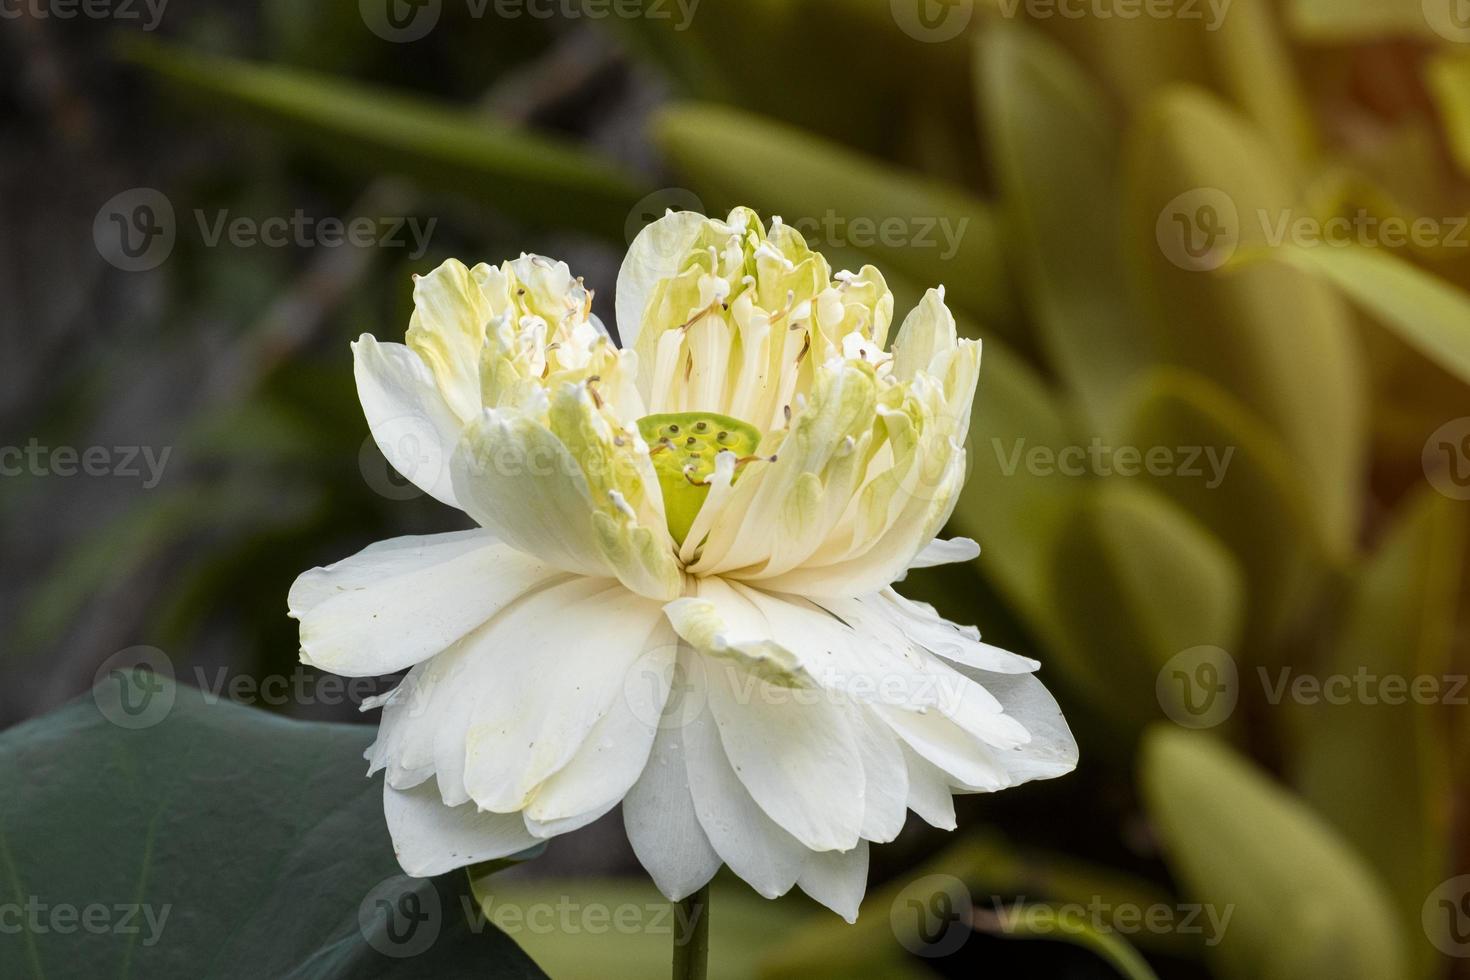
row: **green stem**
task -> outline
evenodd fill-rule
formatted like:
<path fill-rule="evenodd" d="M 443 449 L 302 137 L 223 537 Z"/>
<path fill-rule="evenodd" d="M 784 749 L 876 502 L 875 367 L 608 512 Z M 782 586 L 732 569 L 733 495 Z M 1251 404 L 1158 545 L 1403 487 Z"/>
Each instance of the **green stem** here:
<path fill-rule="evenodd" d="M 706 980 L 708 972 L 709 928 L 709 885 L 707 884 L 677 904 L 675 911 L 675 929 L 672 973 L 674 980 Z"/>

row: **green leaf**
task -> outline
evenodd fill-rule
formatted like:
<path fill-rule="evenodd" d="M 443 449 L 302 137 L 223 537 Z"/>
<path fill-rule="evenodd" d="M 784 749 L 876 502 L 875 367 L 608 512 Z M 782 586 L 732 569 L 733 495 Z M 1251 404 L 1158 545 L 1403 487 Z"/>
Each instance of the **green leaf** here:
<path fill-rule="evenodd" d="M 1011 338 L 1017 338 L 1015 299 L 1005 269 L 995 218 L 988 204 L 962 190 L 914 173 L 899 170 L 783 124 L 729 108 L 703 104 L 684 104 L 664 110 L 656 119 L 655 134 L 660 145 L 708 208 L 720 209 L 742 204 L 756 208 L 766 216 L 779 215 L 822 249 L 826 240 L 836 238 L 869 254 L 885 275 L 891 269 L 924 286 L 945 284 L 950 305 L 977 318 L 988 331 L 1008 330 Z"/>
<path fill-rule="evenodd" d="M 1380 248 L 1316 246 L 1286 246 L 1270 248 L 1265 255 L 1314 274 L 1331 283 L 1414 348 L 1466 383 L 1470 383 L 1470 295 L 1453 285 Z"/>
<path fill-rule="evenodd" d="M 373 734 L 367 726 L 295 722 L 221 701 L 153 672 L 123 668 L 102 681 L 93 694 L 0 735 L 0 885 L 5 901 L 40 910 L 42 927 L 0 932 L 0 959 L 24 976 L 151 977 L 540 977 L 540 973 L 509 939 L 464 910 L 474 903 L 451 888 L 463 875 L 418 881 L 401 876 L 383 820 L 381 779 L 364 779 L 362 755 Z M 57 927 L 57 909 L 106 918 L 106 928 Z"/>
<path fill-rule="evenodd" d="M 1270 660 L 1280 653 L 1279 644 L 1293 625 L 1309 616 L 1330 572 L 1347 561 L 1347 546 L 1325 540 L 1313 516 L 1315 505 L 1299 478 L 1299 468 L 1276 437 L 1236 399 L 1198 375 L 1175 369 L 1158 369 L 1140 385 L 1126 445 L 1138 447 L 1144 455 L 1157 448 L 1173 451 L 1176 465 L 1162 475 L 1142 477 L 1213 533 L 1233 553 L 1245 577 L 1248 615 L 1242 650 L 1255 658 Z"/>
<path fill-rule="evenodd" d="M 1050 576 L 1067 653 L 1065 659 L 1069 672 L 1086 669 L 1093 677 L 1093 688 L 1107 692 L 1109 702 L 1123 722 L 1138 726 L 1159 716 L 1160 705 L 1156 694 L 1159 671 L 1175 656 L 1202 645 L 1237 651 L 1244 608 L 1244 586 L 1237 562 L 1214 535 L 1165 497 L 1146 487 L 1118 478 L 1094 482 L 1062 532 Z"/>
<path fill-rule="evenodd" d="M 1212 379 L 1254 410 L 1280 439 L 1316 503 L 1313 513 L 1331 539 L 1342 545 L 1354 539 L 1358 519 L 1366 441 L 1366 377 L 1349 309 L 1326 283 L 1281 264 L 1260 264 L 1230 276 L 1211 275 L 1235 241 L 1244 249 L 1264 246 L 1273 227 L 1292 216 L 1299 201 L 1260 133 L 1205 93 L 1178 88 L 1161 94 L 1132 134 L 1126 171 L 1129 256 L 1168 359 Z"/>
<path fill-rule="evenodd" d="M 190 98 L 259 120 L 300 141 L 340 164 L 368 168 L 375 175 L 385 169 L 415 178 L 431 189 L 458 191 L 527 221 L 571 227 L 622 241 L 631 207 L 648 188 L 614 164 L 559 140 L 527 133 L 472 112 L 307 71 L 199 54 L 130 35 L 121 48 L 125 57 L 181 87 Z"/>
<path fill-rule="evenodd" d="M 933 943 L 936 924 L 926 917 L 940 906 L 955 920 L 950 928 L 969 929 L 965 907 L 976 916 L 1001 916 L 1016 906 L 1016 900 L 1134 909 L 1176 906 L 1177 900 L 1151 883 L 1060 855 L 1027 850 L 991 833 L 961 838 L 919 866 L 866 894 L 856 923 L 851 926 L 828 914 L 811 916 L 780 942 L 768 948 L 758 975 L 764 980 L 823 980 L 861 976 L 908 976 L 897 971 L 914 960 L 905 953 Z M 1196 936 L 1168 930 L 1144 930 L 1131 937 L 1142 947 L 1175 958 L 1194 958 L 1200 949 Z"/>
<path fill-rule="evenodd" d="M 1381 0 L 1287 0 L 1285 8 L 1292 34 L 1300 40 L 1323 43 L 1377 42 L 1389 37 L 1435 38 L 1426 16 L 1427 4 L 1440 4 L 1447 13 L 1453 0 L 1400 0 L 1396 2 Z"/>
<path fill-rule="evenodd" d="M 1470 175 L 1470 56 L 1457 52 L 1444 52 L 1434 56 L 1427 64 L 1425 80 L 1442 118 L 1445 138 L 1463 175 Z"/>
<path fill-rule="evenodd" d="M 1116 421 L 1119 400 L 1131 377 L 1148 358 L 1148 341 L 1119 284 L 1126 278 L 1119 250 L 1121 235 L 1118 128 L 1097 88 L 1059 47 L 1024 28 L 992 28 L 977 43 L 975 61 L 977 93 L 1010 238 L 1018 250 L 1026 303 L 1039 330 L 1047 359 L 1077 396 L 1090 421 L 1105 428 Z"/>
<path fill-rule="evenodd" d="M 1411 501 L 1363 572 L 1340 637 L 1329 659 L 1320 667 L 1323 677 L 1342 677 L 1352 684 L 1344 701 L 1338 688 L 1326 693 L 1332 700 L 1302 707 L 1296 771 L 1302 792 L 1374 866 L 1393 893 L 1403 926 L 1410 935 L 1418 931 L 1422 901 L 1450 871 L 1452 776 L 1446 736 L 1447 709 L 1434 701 L 1447 693 L 1467 536 L 1464 506 L 1427 489 Z M 1434 975 L 1434 950 L 1420 942 L 1417 976 Z M 1434 684 L 1431 693 L 1419 684 Z"/>
<path fill-rule="evenodd" d="M 994 916 L 976 915 L 977 928 L 993 935 L 1010 938 L 1066 941 L 1088 950 L 1104 960 L 1127 980 L 1157 980 L 1157 976 L 1136 949 L 1114 931 L 1101 929 L 1081 918 L 1068 914 L 1070 910 L 1065 907 L 1034 903 L 1012 908 Z"/>
<path fill-rule="evenodd" d="M 1150 817 L 1162 841 L 1171 869 L 1184 885 L 1188 896 L 1229 921 L 1214 952 L 1219 973 L 1226 980 L 1297 980 L 1304 977 L 1331 977 L 1335 980 L 1389 980 L 1405 976 L 1404 944 L 1382 886 L 1351 848 L 1312 810 L 1212 736 L 1160 726 L 1147 735 L 1141 758 L 1141 784 Z"/>

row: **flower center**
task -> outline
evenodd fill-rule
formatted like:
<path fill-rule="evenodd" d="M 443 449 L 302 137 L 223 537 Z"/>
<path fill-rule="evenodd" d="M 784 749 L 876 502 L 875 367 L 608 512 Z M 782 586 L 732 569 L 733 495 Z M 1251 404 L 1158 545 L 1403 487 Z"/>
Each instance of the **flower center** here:
<path fill-rule="evenodd" d="M 676 542 L 682 545 L 707 497 L 719 453 L 734 453 L 736 467 L 732 482 L 753 457 L 761 436 L 755 427 L 741 420 L 714 413 L 684 412 L 647 415 L 638 421 L 639 431 L 650 447 L 650 456 L 659 481 L 669 529 Z"/>

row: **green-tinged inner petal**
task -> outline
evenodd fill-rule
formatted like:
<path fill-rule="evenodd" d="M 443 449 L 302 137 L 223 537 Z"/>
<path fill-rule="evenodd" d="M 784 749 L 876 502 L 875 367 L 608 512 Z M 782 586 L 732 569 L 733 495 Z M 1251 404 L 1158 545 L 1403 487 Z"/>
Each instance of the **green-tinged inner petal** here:
<path fill-rule="evenodd" d="M 754 455 L 761 435 L 753 425 L 734 418 L 714 413 L 685 412 L 648 415 L 638 421 L 640 433 L 648 444 L 661 489 L 670 533 L 679 544 L 683 543 L 709 492 L 709 481 L 714 472 L 716 458 L 721 452 L 730 451 L 740 463 Z M 736 478 L 742 468 L 737 465 Z"/>

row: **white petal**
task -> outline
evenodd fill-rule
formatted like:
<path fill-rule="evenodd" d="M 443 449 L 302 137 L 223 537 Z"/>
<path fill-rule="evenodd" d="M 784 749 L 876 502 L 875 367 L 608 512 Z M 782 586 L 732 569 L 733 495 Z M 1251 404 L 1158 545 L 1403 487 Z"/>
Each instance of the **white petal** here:
<path fill-rule="evenodd" d="M 1074 770 L 1079 757 L 1077 744 L 1057 703 L 1039 679 L 1029 674 L 996 674 L 965 670 L 999 700 L 1008 715 L 1026 728 L 1031 737 L 1028 743 L 1014 750 L 997 754 L 1011 776 L 1011 785 L 1064 775 Z"/>
<path fill-rule="evenodd" d="M 882 616 L 896 627 L 908 640 L 931 653 L 956 663 L 990 672 L 1005 673 L 1029 673 L 1038 669 L 1041 663 L 980 641 L 979 632 L 972 627 L 962 627 L 939 616 L 932 606 L 909 600 L 890 588 L 862 598 L 860 602 L 865 609 Z"/>
<path fill-rule="evenodd" d="M 957 724 L 935 712 L 917 714 L 899 709 L 878 706 L 874 710 L 914 752 L 940 769 L 955 782 L 984 791 L 998 790 L 1009 785 L 1009 775 L 997 757 L 999 750 L 993 750 L 980 739 L 960 728 Z"/>
<path fill-rule="evenodd" d="M 695 212 L 681 211 L 668 213 L 645 227 L 634 239 L 621 266 L 616 286 L 615 313 L 621 346 L 629 350 L 634 349 L 641 329 L 643 316 L 654 289 L 660 280 L 676 275 L 690 248 L 708 219 Z"/>
<path fill-rule="evenodd" d="M 373 438 L 386 460 L 403 476 L 435 499 L 454 507 L 459 507 L 452 485 L 450 461 L 464 425 L 444 399 L 428 366 L 412 350 L 401 344 L 380 344 L 371 335 L 363 334 L 353 346 L 358 395 Z"/>
<path fill-rule="evenodd" d="M 907 815 L 908 785 L 907 770 L 901 744 L 890 728 L 865 708 L 856 708 L 854 712 L 854 726 L 862 759 L 865 780 L 864 801 L 865 805 L 861 833 L 863 839 L 881 843 L 894 840 L 902 830 Z"/>
<path fill-rule="evenodd" d="M 464 737 L 464 786 L 479 806 L 500 812 L 524 809 L 534 797 L 538 786 L 571 762 L 596 724 L 624 697 L 630 669 L 660 637 L 661 604 L 636 596 L 614 582 L 579 580 L 535 594 L 483 628 L 472 654 L 483 681 L 470 685 L 478 693 Z"/>
<path fill-rule="evenodd" d="M 708 663 L 710 707 L 729 761 L 757 804 L 785 830 L 812 850 L 847 850 L 858 841 L 864 817 L 864 774 L 853 728 L 844 705 L 831 703 L 830 692 L 774 687 L 730 663 Z"/>
<path fill-rule="evenodd" d="M 620 696 L 615 698 L 605 716 L 594 726 L 574 758 L 539 788 L 526 813 L 528 821 L 554 825 L 573 818 L 602 815 L 622 799 L 644 770 L 670 689 L 678 641 L 670 627 L 660 624 L 661 635 L 651 639 L 651 648 L 630 667 Z"/>
<path fill-rule="evenodd" d="M 344 676 L 374 676 L 401 670 L 441 652 L 522 595 L 560 573 L 555 569 L 500 542 L 485 530 L 476 530 L 435 535 L 403 537 L 379 542 L 342 561 L 301 574 L 288 595 L 289 615 L 301 621 L 302 662 Z"/>
<path fill-rule="evenodd" d="M 949 831 L 957 828 L 951 788 L 943 772 L 906 746 L 903 750 L 908 773 L 908 807 L 922 819 L 936 828 Z"/>
<path fill-rule="evenodd" d="M 732 768 L 710 711 L 698 712 L 681 730 L 685 745 L 685 761 L 691 795 L 698 820 L 716 853 L 733 871 L 766 898 L 774 898 L 786 893 L 797 880 L 809 851 L 767 815 L 753 799 Z"/>
<path fill-rule="evenodd" d="M 928 544 L 910 563 L 909 568 L 925 568 L 954 563 L 968 562 L 978 557 L 981 552 L 979 544 L 970 538 L 957 537 L 952 539 L 936 539 Z"/>
<path fill-rule="evenodd" d="M 710 881 L 722 862 L 710 843 L 695 812 L 685 760 L 685 733 L 676 720 L 681 706 L 670 701 L 668 723 L 659 728 L 646 767 L 623 801 L 624 824 L 631 846 L 661 892 L 672 901 L 679 901 Z"/>
<path fill-rule="evenodd" d="M 849 923 L 855 923 L 866 887 L 869 863 L 869 849 L 867 841 L 860 841 L 857 847 L 849 851 L 813 853 L 809 856 L 797 883 L 807 895 L 840 915 Z"/>
<path fill-rule="evenodd" d="M 400 865 L 409 876 L 432 877 L 473 863 L 505 857 L 533 846 L 538 842 L 526 830 L 519 816 L 479 812 L 471 803 L 452 808 L 443 804 L 431 783 L 405 791 L 400 791 L 385 783 L 384 808 L 386 821 Z"/>

